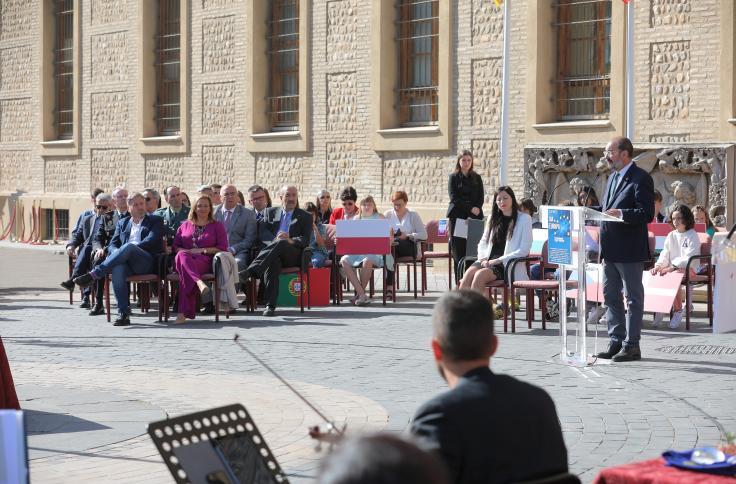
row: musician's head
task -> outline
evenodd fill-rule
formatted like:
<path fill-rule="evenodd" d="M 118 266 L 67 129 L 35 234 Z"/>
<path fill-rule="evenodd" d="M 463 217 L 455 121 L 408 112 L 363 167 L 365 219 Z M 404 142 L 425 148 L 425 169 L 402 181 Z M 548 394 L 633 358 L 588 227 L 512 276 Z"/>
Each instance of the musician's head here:
<path fill-rule="evenodd" d="M 445 293 L 436 303 L 432 316 L 433 328 L 432 350 L 440 373 L 452 388 L 459 377 L 474 368 L 488 366 L 490 358 L 496 351 L 498 341 L 493 332 L 494 313 L 490 301 L 480 293 L 470 290 L 459 290 Z"/>
<path fill-rule="evenodd" d="M 322 462 L 319 484 L 446 484 L 450 483 L 444 464 L 436 457 L 422 450 L 415 445 L 397 436 L 384 434 L 362 436 L 346 440 L 338 445 L 337 449 Z"/>

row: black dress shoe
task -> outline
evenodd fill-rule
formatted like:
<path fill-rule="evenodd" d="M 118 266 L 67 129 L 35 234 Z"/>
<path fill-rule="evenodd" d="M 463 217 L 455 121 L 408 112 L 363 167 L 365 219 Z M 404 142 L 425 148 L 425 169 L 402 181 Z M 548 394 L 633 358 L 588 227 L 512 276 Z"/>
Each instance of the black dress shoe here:
<path fill-rule="evenodd" d="M 102 305 L 98 305 L 96 304 L 91 310 L 88 314 L 91 316 L 94 316 L 101 315 L 105 314 L 105 310 L 103 306 Z"/>
<path fill-rule="evenodd" d="M 215 312 L 214 304 L 210 302 L 211 303 L 206 303 L 202 308 L 201 313 L 204 314 L 214 314 Z"/>
<path fill-rule="evenodd" d="M 613 356 L 612 361 L 615 362 L 621 362 L 641 360 L 641 352 L 640 348 L 636 347 L 623 347 L 617 354 Z"/>
<path fill-rule="evenodd" d="M 89 309 L 92 307 L 88 298 L 84 298 L 79 306 L 79 307 L 83 309 Z"/>
<path fill-rule="evenodd" d="M 73 280 L 69 279 L 69 280 L 61 282 L 60 285 L 65 289 L 69 291 L 73 291 L 75 287 L 75 284 Z"/>
<path fill-rule="evenodd" d="M 115 320 L 113 324 L 115 326 L 127 326 L 131 324 L 130 322 L 130 318 L 128 314 L 118 314 L 118 316 Z"/>
<path fill-rule="evenodd" d="M 90 286 L 94 281 L 94 279 L 90 273 L 88 273 L 74 279 L 73 282 L 80 287 L 83 288 Z"/>
<path fill-rule="evenodd" d="M 268 317 L 272 317 L 276 315 L 275 310 L 275 309 L 271 307 L 268 307 L 264 310 L 263 315 L 263 316 Z"/>
<path fill-rule="evenodd" d="M 616 342 L 610 341 L 608 347 L 607 351 L 599 352 L 597 355 L 598 358 L 605 359 L 611 359 L 620 352 L 622 348 L 622 344 Z"/>

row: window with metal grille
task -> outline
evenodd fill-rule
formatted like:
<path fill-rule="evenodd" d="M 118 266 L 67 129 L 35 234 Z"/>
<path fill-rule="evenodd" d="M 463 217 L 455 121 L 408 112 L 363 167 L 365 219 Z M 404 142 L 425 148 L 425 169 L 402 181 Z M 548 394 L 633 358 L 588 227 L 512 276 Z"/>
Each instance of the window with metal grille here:
<path fill-rule="evenodd" d="M 398 99 L 400 124 L 404 126 L 415 126 L 436 125 L 438 120 L 438 51 L 439 29 L 439 0 L 399 0 L 397 7 L 399 11 L 398 19 L 399 79 Z"/>
<path fill-rule="evenodd" d="M 44 209 L 45 231 L 43 238 L 47 240 L 69 240 L 69 210 L 65 209 Z"/>
<path fill-rule="evenodd" d="M 271 0 L 271 8 L 268 35 L 270 70 L 268 108 L 271 129 L 275 131 L 284 130 L 298 130 L 299 106 L 299 0 Z"/>
<path fill-rule="evenodd" d="M 558 69 L 556 83 L 556 95 L 557 115 L 559 120 L 587 120 L 608 118 L 610 110 L 611 36 L 611 0 L 558 0 L 554 5 L 556 9 L 558 41 Z"/>
<path fill-rule="evenodd" d="M 156 110 L 156 118 L 158 135 L 163 136 L 180 135 L 180 0 L 159 0 L 158 29 L 156 36 L 156 77 L 157 83 Z"/>
<path fill-rule="evenodd" d="M 56 138 L 61 140 L 72 139 L 74 126 L 73 117 L 73 53 L 73 21 L 74 15 L 73 0 L 54 0 L 55 31 L 54 60 L 55 99 L 54 114 L 54 125 Z"/>

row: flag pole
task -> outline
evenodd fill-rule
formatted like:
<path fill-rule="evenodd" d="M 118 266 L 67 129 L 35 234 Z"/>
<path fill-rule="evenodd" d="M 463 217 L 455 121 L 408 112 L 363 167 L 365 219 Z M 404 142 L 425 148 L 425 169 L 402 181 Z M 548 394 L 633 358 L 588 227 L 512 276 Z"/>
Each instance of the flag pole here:
<path fill-rule="evenodd" d="M 499 165 L 499 179 L 500 185 L 507 185 L 507 176 L 509 133 L 509 75 L 510 49 L 509 34 L 510 30 L 509 7 L 509 1 L 503 1 L 503 54 L 502 65 L 503 72 L 502 89 L 501 112 L 500 154 Z"/>
<path fill-rule="evenodd" d="M 631 0 L 625 4 L 626 20 L 626 107 L 625 136 L 630 139 L 633 139 L 634 133 L 634 110 L 635 106 L 634 83 L 634 10 Z"/>

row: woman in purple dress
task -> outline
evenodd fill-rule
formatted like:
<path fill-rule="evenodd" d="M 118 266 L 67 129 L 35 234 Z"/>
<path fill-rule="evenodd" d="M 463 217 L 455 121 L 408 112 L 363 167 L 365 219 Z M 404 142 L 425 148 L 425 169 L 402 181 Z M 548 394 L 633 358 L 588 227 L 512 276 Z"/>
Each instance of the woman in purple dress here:
<path fill-rule="evenodd" d="M 201 280 L 201 274 L 212 273 L 212 261 L 215 254 L 221 251 L 227 251 L 228 245 L 227 233 L 223 223 L 215 220 L 212 202 L 208 196 L 200 196 L 195 199 L 193 208 L 190 212 L 188 219 L 182 223 L 177 231 L 173 244 L 173 249 L 175 253 L 175 269 L 179 276 L 178 316 L 175 322 L 179 324 L 184 323 L 186 319 L 194 319 L 196 310 L 196 291 L 199 290 L 203 295 L 210 291 L 209 287 Z"/>

